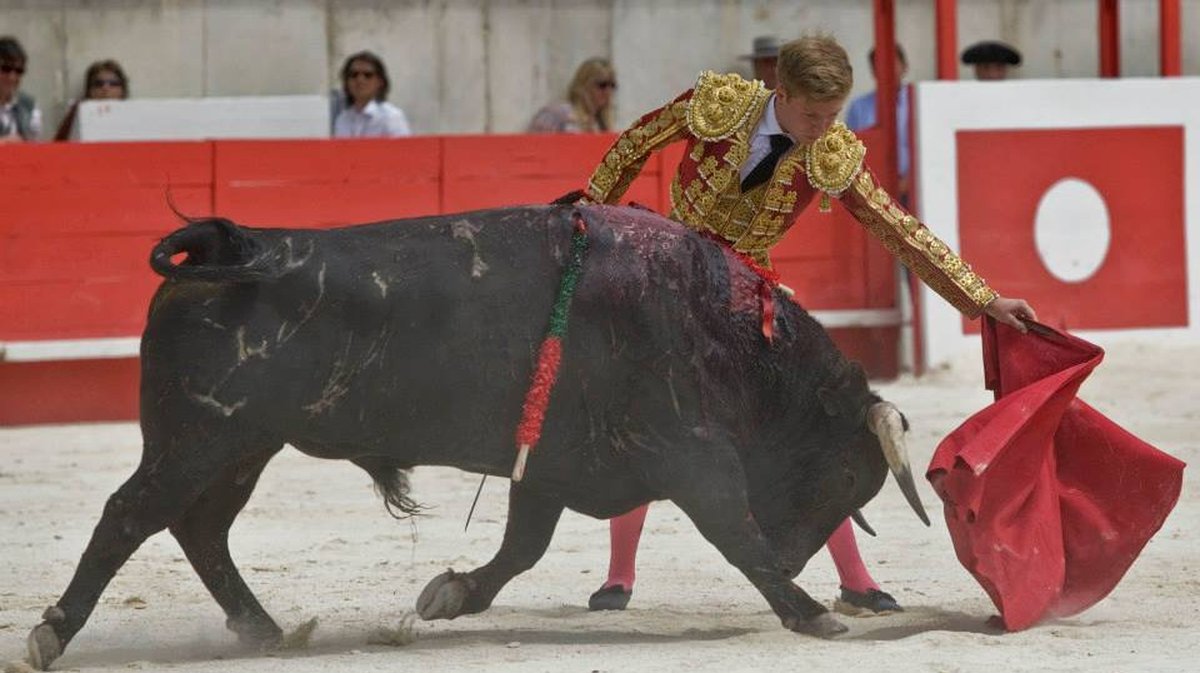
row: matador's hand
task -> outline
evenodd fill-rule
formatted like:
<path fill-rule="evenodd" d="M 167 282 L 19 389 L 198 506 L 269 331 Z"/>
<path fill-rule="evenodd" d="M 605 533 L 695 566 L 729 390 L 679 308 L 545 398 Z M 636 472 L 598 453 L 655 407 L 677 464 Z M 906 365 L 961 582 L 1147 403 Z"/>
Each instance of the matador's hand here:
<path fill-rule="evenodd" d="M 590 204 L 596 203 L 588 194 L 585 190 L 580 189 L 569 192 L 551 202 L 551 205 Z"/>
<path fill-rule="evenodd" d="M 1022 299 L 998 296 L 986 305 L 984 310 L 986 314 L 998 321 L 1015 328 L 1026 333 L 1027 328 L 1021 319 L 1036 320 L 1036 314 L 1031 306 Z"/>

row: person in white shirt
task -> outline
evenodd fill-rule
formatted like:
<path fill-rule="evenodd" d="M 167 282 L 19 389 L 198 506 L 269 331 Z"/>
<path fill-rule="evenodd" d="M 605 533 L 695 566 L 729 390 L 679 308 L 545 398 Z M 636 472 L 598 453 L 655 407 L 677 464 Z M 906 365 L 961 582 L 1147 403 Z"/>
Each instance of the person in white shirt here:
<path fill-rule="evenodd" d="M 409 136 L 412 132 L 404 112 L 386 100 L 390 89 L 390 84 L 385 66 L 380 58 L 370 51 L 361 51 L 347 58 L 341 70 L 341 77 L 347 105 L 337 116 L 334 122 L 333 137 L 338 138 L 392 137 Z"/>

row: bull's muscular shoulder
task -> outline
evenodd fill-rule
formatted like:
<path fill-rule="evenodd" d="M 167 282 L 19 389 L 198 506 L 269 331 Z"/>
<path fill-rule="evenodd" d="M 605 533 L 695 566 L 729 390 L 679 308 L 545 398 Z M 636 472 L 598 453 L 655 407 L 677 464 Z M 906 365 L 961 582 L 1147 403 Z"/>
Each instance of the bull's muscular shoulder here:
<path fill-rule="evenodd" d="M 811 187 L 837 197 L 848 188 L 862 169 L 866 151 L 865 146 L 850 129 L 841 122 L 835 122 L 828 130 L 811 145 L 806 156 L 806 171 Z"/>
<path fill-rule="evenodd" d="M 686 120 L 689 131 L 699 139 L 707 141 L 718 141 L 729 137 L 749 121 L 750 117 L 769 94 L 762 82 L 755 80 L 747 80 L 734 73 L 720 74 L 710 71 L 705 71 L 700 74 L 687 108 Z"/>

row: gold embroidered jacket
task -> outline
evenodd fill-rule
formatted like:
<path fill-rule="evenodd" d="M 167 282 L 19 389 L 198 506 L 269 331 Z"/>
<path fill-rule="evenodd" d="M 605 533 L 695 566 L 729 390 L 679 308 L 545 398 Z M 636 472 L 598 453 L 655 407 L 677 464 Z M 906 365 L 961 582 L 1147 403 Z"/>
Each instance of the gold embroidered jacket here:
<path fill-rule="evenodd" d="M 768 253 L 817 194 L 837 198 L 890 252 L 967 317 L 975 317 L 997 295 L 966 263 L 902 207 L 884 190 L 864 162 L 865 147 L 852 132 L 839 121 L 812 145 L 795 146 L 780 159 L 770 180 L 743 193 L 740 186 L 740 169 L 749 156 L 750 140 L 772 95 L 761 83 L 732 74 L 702 73 L 694 87 L 666 105 L 647 114 L 619 136 L 591 177 L 587 197 L 598 203 L 616 203 L 653 152 L 682 139 L 688 144 L 671 187 L 672 217 L 694 229 L 711 232 L 727 240 L 733 248 L 769 266 Z"/>

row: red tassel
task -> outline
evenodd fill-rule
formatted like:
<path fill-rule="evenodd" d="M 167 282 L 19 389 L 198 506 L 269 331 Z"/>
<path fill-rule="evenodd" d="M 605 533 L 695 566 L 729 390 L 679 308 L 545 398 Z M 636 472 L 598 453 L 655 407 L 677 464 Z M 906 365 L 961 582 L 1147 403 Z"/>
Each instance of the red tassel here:
<path fill-rule="evenodd" d="M 556 380 L 561 361 L 562 351 L 561 339 L 549 336 L 542 344 L 531 384 L 527 392 L 522 411 L 522 417 L 516 432 L 516 441 L 518 445 L 535 446 L 539 440 L 552 389 Z"/>

